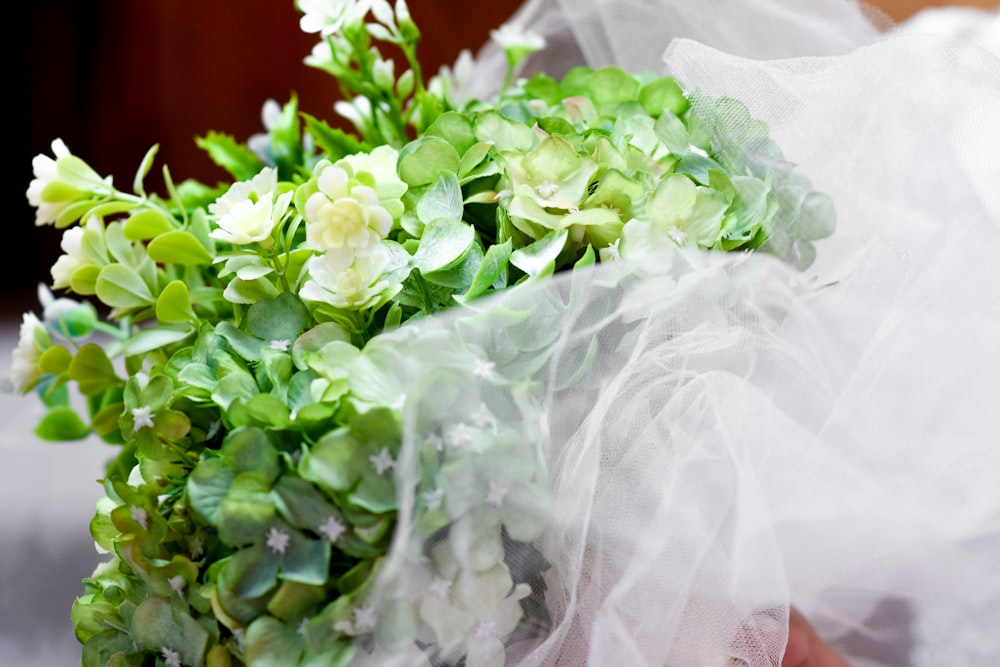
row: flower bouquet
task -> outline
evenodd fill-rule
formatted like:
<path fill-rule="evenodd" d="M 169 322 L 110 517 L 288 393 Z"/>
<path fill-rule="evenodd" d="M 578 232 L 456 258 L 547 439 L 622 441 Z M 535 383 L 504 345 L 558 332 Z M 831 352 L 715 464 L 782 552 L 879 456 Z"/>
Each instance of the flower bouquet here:
<path fill-rule="evenodd" d="M 680 293 L 727 305 L 727 270 L 711 258 L 724 253 L 766 253 L 800 269 L 814 260 L 813 242 L 833 232 L 832 202 L 809 185 L 737 99 L 703 97 L 669 76 L 578 66 L 560 78 L 519 75 L 524 60 L 545 42 L 522 26 L 504 25 L 492 35 L 506 57 L 507 73 L 494 97 L 471 97 L 456 66 L 426 79 L 416 53 L 420 34 L 403 0 L 300 0 L 301 28 L 321 38 L 306 63 L 329 72 L 339 87 L 341 128 L 299 110 L 296 100 L 265 106 L 266 131 L 245 142 L 211 132 L 198 143 L 233 179 L 220 185 L 175 180 L 164 166 L 165 194 L 146 192 L 143 180 L 155 163 L 155 145 L 142 160 L 128 193 L 57 141 L 37 159 L 27 197 L 37 209 L 36 223 L 65 229 L 50 289 L 41 289 L 43 315 L 25 314 L 12 370 L 15 388 L 39 396 L 47 408 L 35 433 L 56 442 L 96 436 L 117 447 L 90 530 L 105 559 L 88 578 L 72 612 L 85 666 L 392 665 L 504 666 L 543 641 L 566 607 L 553 598 L 552 566 L 567 546 L 551 539 L 551 528 L 566 518 L 550 472 L 553 461 L 574 456 L 570 444 L 553 438 L 551 419 L 586 422 L 603 389 L 593 361 L 599 349 L 626 364 L 630 344 L 644 333 L 642 312 L 666 312 Z M 610 318 L 622 325 L 612 337 L 604 326 Z M 624 301 L 638 317 L 619 316 Z"/>

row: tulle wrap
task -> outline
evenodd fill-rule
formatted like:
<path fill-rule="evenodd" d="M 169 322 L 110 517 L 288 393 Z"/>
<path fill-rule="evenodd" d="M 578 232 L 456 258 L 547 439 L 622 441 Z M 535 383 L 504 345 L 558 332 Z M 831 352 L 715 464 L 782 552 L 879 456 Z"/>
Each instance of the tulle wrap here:
<path fill-rule="evenodd" d="M 983 665 L 1000 663 L 1000 273 L 1000 60 L 975 45 L 951 38 L 881 32 L 862 7 L 845 1 L 565 2 L 530 2 L 514 17 L 545 32 L 554 52 L 531 64 L 551 71 L 583 62 L 674 74 L 699 106 L 727 96 L 740 100 L 763 122 L 787 159 L 835 204 L 838 229 L 816 245 L 816 260 L 804 270 L 772 254 L 678 253 L 657 267 L 621 260 L 527 284 L 400 332 L 392 342 L 407 419 L 404 448 L 394 473 L 404 494 L 396 538 L 374 597 L 382 614 L 401 601 L 431 611 L 435 575 L 500 567 L 506 599 L 483 610 L 456 585 L 449 598 L 473 632 L 467 665 L 771 666 L 781 663 L 790 606 L 798 607 L 853 665 Z M 752 169 L 768 159 L 733 138 L 732 119 L 721 118 L 714 129 L 716 146 Z M 419 655 L 393 657 L 376 648 L 372 664 L 423 664 Z M 483 68 L 496 64 L 489 48 L 480 55 Z"/>

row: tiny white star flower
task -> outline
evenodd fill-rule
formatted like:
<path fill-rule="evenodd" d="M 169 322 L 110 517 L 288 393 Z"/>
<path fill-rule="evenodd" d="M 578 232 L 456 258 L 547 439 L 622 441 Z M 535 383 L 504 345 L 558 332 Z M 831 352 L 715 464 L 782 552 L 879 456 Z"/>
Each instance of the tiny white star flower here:
<path fill-rule="evenodd" d="M 150 428 L 154 427 L 154 422 L 152 418 L 152 409 L 148 406 L 137 407 L 131 410 L 134 421 L 134 428 L 137 431 L 143 428 Z"/>
<path fill-rule="evenodd" d="M 290 535 L 287 533 L 272 526 L 268 531 L 266 543 L 273 553 L 279 553 L 284 554 L 288 546 L 290 539 Z"/>
<path fill-rule="evenodd" d="M 270 349 L 281 351 L 288 351 L 290 344 L 290 340 L 272 340 L 269 345 Z"/>
<path fill-rule="evenodd" d="M 439 488 L 433 491 L 422 493 L 427 509 L 434 510 L 438 509 L 442 504 L 444 492 Z"/>
<path fill-rule="evenodd" d="M 442 600 L 447 600 L 451 590 L 452 582 L 442 577 L 435 577 L 432 581 L 427 590 L 428 593 Z"/>
<path fill-rule="evenodd" d="M 390 469 L 394 467 L 395 463 L 387 447 L 383 447 L 381 451 L 376 455 L 369 456 L 369 459 L 374 467 L 378 475 L 382 475 Z"/>
<path fill-rule="evenodd" d="M 463 423 L 459 423 L 450 427 L 446 435 L 446 439 L 451 446 L 459 449 L 467 447 L 472 441 L 472 436 L 470 430 L 467 425 Z"/>
<path fill-rule="evenodd" d="M 191 539 L 190 544 L 190 551 L 192 558 L 197 559 L 204 553 L 204 548 L 203 544 L 201 540 L 197 535 Z"/>
<path fill-rule="evenodd" d="M 687 241 L 687 234 L 677 226 L 674 226 L 667 232 L 669 237 L 679 246 L 684 246 Z"/>
<path fill-rule="evenodd" d="M 489 380 L 494 378 L 496 363 L 486 360 L 476 359 L 474 364 L 473 373 L 476 377 Z"/>
<path fill-rule="evenodd" d="M 148 529 L 148 516 L 146 510 L 140 507 L 131 507 L 131 518 L 135 521 L 144 529 Z"/>
<path fill-rule="evenodd" d="M 302 618 L 297 628 L 297 634 L 300 636 L 305 637 L 306 632 L 306 628 L 308 620 L 307 618 Z"/>
<path fill-rule="evenodd" d="M 167 647 L 161 647 L 162 653 L 165 664 L 169 667 L 182 667 L 181 657 L 179 653 Z"/>
<path fill-rule="evenodd" d="M 480 428 L 484 428 L 489 425 L 495 435 L 497 431 L 497 421 L 495 417 L 488 408 L 485 403 L 481 403 L 475 412 L 471 415 L 474 425 Z"/>
<path fill-rule="evenodd" d="M 500 507 L 509 490 L 507 487 L 495 481 L 490 481 L 489 485 L 489 489 L 486 496 L 485 501 L 488 504 L 495 507 Z"/>
<path fill-rule="evenodd" d="M 178 575 L 169 579 L 168 578 L 168 583 L 178 596 L 183 596 L 183 590 L 186 582 L 182 576 Z"/>
<path fill-rule="evenodd" d="M 495 621 L 485 621 L 480 623 L 477 627 L 474 635 L 476 639 L 487 639 L 495 636 Z"/>
<path fill-rule="evenodd" d="M 241 628 L 233 629 L 233 635 L 237 642 L 238 647 L 241 651 L 245 650 L 245 630 Z"/>
<path fill-rule="evenodd" d="M 621 253 L 620 244 L 621 240 L 619 237 L 611 244 L 599 250 L 600 258 L 602 262 L 608 262 L 618 260 L 621 258 Z"/>
<path fill-rule="evenodd" d="M 558 184 L 548 181 L 535 185 L 535 192 L 543 199 L 548 200 L 555 196 L 559 190 Z"/>
<path fill-rule="evenodd" d="M 345 525 L 334 516 L 329 516 L 323 524 L 318 527 L 318 532 L 325 536 L 330 542 L 336 542 L 339 538 L 346 530 Z"/>
<path fill-rule="evenodd" d="M 355 626 L 358 632 L 363 632 L 373 630 L 376 626 L 377 618 L 375 610 L 368 605 L 366 605 L 354 609 L 354 620 Z"/>

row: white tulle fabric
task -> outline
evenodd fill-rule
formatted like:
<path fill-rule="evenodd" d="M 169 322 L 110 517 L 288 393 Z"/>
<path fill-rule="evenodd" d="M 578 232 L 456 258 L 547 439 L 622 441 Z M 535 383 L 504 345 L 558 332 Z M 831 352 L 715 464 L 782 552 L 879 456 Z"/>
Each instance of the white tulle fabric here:
<path fill-rule="evenodd" d="M 836 203 L 838 226 L 834 236 L 819 242 L 817 262 L 802 273 L 765 254 L 677 256 L 670 271 L 657 275 L 634 273 L 617 263 L 514 291 L 501 300 L 476 305 L 484 311 L 472 333 L 453 319 L 439 320 L 494 360 L 500 377 L 520 363 L 503 341 L 510 312 L 550 320 L 558 335 L 541 369 L 539 447 L 555 498 L 551 523 L 536 544 L 549 563 L 544 600 L 553 624 L 544 636 L 508 651 L 508 665 L 777 666 L 784 651 L 789 606 L 798 607 L 853 665 L 975 666 L 1000 663 L 1000 278 L 1000 59 L 969 42 L 940 36 L 883 33 L 861 6 L 845 1 L 570 1 L 528 3 L 515 18 L 545 31 L 556 52 L 530 64 L 553 71 L 579 63 L 653 69 L 674 75 L 696 99 L 729 96 L 743 101 L 799 170 Z M 597 340 L 590 370 L 565 390 L 562 381 Z M 405 529 L 386 569 L 386 580 L 403 573 Z M 416 500 L 402 513 L 401 526 L 420 517 Z"/>

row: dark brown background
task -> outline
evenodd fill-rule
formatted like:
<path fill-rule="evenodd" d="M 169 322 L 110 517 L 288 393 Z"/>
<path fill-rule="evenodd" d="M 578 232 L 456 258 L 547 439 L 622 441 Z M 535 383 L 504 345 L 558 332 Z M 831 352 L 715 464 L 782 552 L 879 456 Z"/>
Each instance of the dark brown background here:
<path fill-rule="evenodd" d="M 49 268 L 59 254 L 60 232 L 50 227 L 36 229 L 23 193 L 32 177 L 31 158 L 38 153 L 50 154 L 50 142 L 58 136 L 103 175 L 111 174 L 124 189 L 130 187 L 134 171 L 147 149 L 156 142 L 161 146 L 149 185 L 154 186 L 163 163 L 168 164 L 176 181 L 190 176 L 210 182 L 226 177 L 195 145 L 194 138 L 216 129 L 242 140 L 260 129 L 259 108 L 269 96 L 283 103 L 295 92 L 304 111 L 330 119 L 337 91 L 330 76 L 302 64 L 318 37 L 301 33 L 293 0 L 51 0 L 47 2 L 18 2 L 7 5 L 3 22 L 5 141 L 12 149 L 3 181 L 7 231 L 3 237 L 6 254 L 0 262 L 0 310 L 7 314 L 34 307 L 34 291 L 39 281 L 49 281 Z M 462 48 L 476 49 L 488 39 L 489 30 L 507 19 L 521 1 L 461 2 L 454 0 L 410 0 L 411 10 L 424 34 L 420 55 L 429 73 L 453 61 Z M 892 19 L 901 20 L 925 3 L 921 0 L 882 0 L 878 3 Z M 997 0 L 968 0 L 995 8 Z"/>

